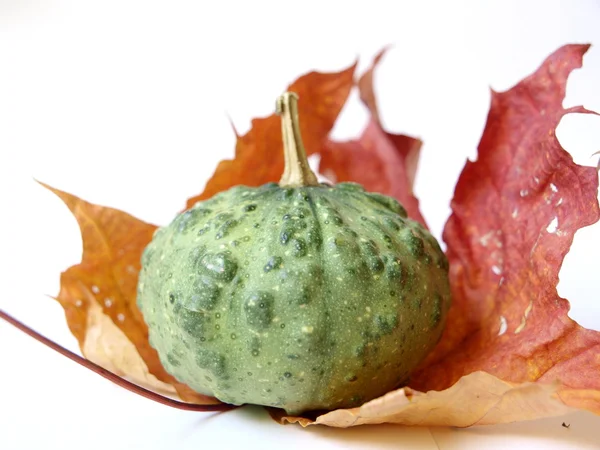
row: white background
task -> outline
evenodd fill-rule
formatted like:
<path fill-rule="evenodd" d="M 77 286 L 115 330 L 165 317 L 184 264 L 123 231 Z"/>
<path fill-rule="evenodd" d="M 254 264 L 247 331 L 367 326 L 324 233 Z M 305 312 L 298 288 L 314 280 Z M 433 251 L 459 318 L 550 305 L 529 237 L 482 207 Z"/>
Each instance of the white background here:
<path fill-rule="evenodd" d="M 186 198 L 200 192 L 219 159 L 232 156 L 234 141 L 228 115 L 241 133 L 248 129 L 250 118 L 271 114 L 275 97 L 295 78 L 310 70 L 340 70 L 359 58 L 362 71 L 380 47 L 395 44 L 375 76 L 384 123 L 390 131 L 411 133 L 425 140 L 417 187 L 425 216 L 436 236 L 440 237 L 456 179 L 467 157 L 474 158 L 489 106 L 489 87 L 503 91 L 533 71 L 547 55 L 565 43 L 586 42 L 594 44 L 584 59 L 584 70 L 575 72 L 569 82 L 565 106 L 580 104 L 600 112 L 600 5 L 597 1 L 491 2 L 325 2 L 225 2 L 126 0 L 0 0 L 0 269 L 2 284 L 0 307 L 71 349 L 78 349 L 66 327 L 60 306 L 46 296 L 57 294 L 59 272 L 80 260 L 81 248 L 77 224 L 60 201 L 33 181 L 34 177 L 89 201 L 123 209 L 149 222 L 164 224 L 183 206 Z M 249 407 L 218 415 L 175 411 L 130 394 L 47 349 L 0 322 L 0 449 L 99 449 L 226 448 L 414 448 L 433 449 L 508 448 L 600 448 L 600 418 L 584 413 L 538 422 L 466 430 L 405 428 L 394 426 L 364 427 L 350 430 L 312 429 L 276 425 L 262 409 Z M 579 232 L 561 273 L 560 294 L 572 300 L 571 316 L 585 326 L 600 330 L 598 264 L 600 228 L 595 225 Z M 580 164 L 594 165 L 591 154 L 600 149 L 600 117 L 566 116 L 558 130 L 560 140 Z M 358 135 L 367 116 L 354 95 L 334 131 L 334 137 L 347 138 Z"/>

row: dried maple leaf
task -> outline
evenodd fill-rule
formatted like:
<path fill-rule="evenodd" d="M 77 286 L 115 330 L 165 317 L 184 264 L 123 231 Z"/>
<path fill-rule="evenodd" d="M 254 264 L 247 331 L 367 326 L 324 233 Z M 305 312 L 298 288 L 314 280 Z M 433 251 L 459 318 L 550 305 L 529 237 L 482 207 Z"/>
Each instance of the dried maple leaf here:
<path fill-rule="evenodd" d="M 595 168 L 578 166 L 558 142 L 554 133 L 560 119 L 569 112 L 589 112 L 580 107 L 562 108 L 567 76 L 580 65 L 588 46 L 572 45 L 563 47 L 549 57 L 535 73 L 507 92 L 492 94 L 492 105 L 476 162 L 468 162 L 457 185 L 450 218 L 445 229 L 454 302 L 442 341 L 405 387 L 353 409 L 332 411 L 317 417 L 286 417 L 279 411 L 271 412 L 279 421 L 346 427 L 360 424 L 389 422 L 416 425 L 443 425 L 466 426 L 507 422 L 562 414 L 576 407 L 600 413 L 600 333 L 580 327 L 567 316 L 569 304 L 556 293 L 559 268 L 577 229 L 595 222 L 600 216 L 597 199 L 598 177 Z M 212 400 L 192 393 L 167 374 L 147 340 L 147 330 L 134 301 L 141 253 L 156 228 L 114 209 L 93 205 L 50 187 L 70 207 L 81 227 L 84 244 L 83 261 L 62 274 L 60 297 L 70 327 L 86 355 L 139 382 L 169 392 L 172 384 L 182 397 L 199 402 Z M 308 74 L 289 87 L 302 95 L 303 132 L 308 151 L 321 151 L 321 170 L 338 180 L 360 181 L 368 189 L 393 195 L 406 205 L 411 217 L 422 221 L 412 189 L 421 142 L 410 137 L 388 134 L 380 126 L 372 78 L 383 51 L 358 83 L 362 99 L 373 117 L 359 140 L 338 144 L 325 140 L 350 90 L 354 66 L 338 74 Z M 281 136 L 277 117 L 254 120 L 252 131 L 238 138 L 235 160 L 222 162 L 201 196 L 190 199 L 187 206 L 237 184 L 257 185 L 278 179 L 282 171 Z M 115 353 L 115 343 L 124 344 L 128 357 Z"/>
<path fill-rule="evenodd" d="M 225 160 L 220 162 L 215 172 L 200 195 L 190 198 L 187 203 L 188 208 L 197 202 L 211 197 L 215 194 L 237 185 L 259 186 L 265 183 L 278 181 L 283 173 L 284 163 L 282 148 L 282 139 L 280 118 L 275 114 L 271 116 L 252 120 L 251 130 L 244 135 L 237 137 L 234 160 Z M 287 90 L 297 93 L 302 100 L 299 104 L 299 114 L 302 118 L 300 125 L 307 156 L 319 150 L 332 128 L 354 84 L 353 79 L 356 63 L 344 71 L 337 73 L 324 73 L 312 72 L 301 77 L 289 86 Z"/>
<path fill-rule="evenodd" d="M 408 136 L 388 133 L 381 126 L 373 84 L 373 75 L 375 69 L 388 49 L 384 49 L 376 56 L 372 65 L 358 81 L 360 97 L 371 113 L 371 118 L 360 137 L 356 140 L 345 142 L 326 141 L 320 152 L 321 157 L 319 171 L 333 182 L 354 181 L 368 187 L 368 190 L 392 196 L 400 201 L 410 217 L 426 226 L 425 221 L 419 209 L 419 202 L 412 192 L 422 141 Z"/>

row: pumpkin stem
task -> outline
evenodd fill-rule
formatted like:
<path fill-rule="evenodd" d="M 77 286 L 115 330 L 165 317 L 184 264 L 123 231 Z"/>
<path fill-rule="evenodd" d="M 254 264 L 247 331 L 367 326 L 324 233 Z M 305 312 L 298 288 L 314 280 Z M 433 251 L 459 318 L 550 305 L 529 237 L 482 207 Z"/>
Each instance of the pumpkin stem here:
<path fill-rule="evenodd" d="M 292 92 L 286 92 L 277 99 L 276 108 L 277 114 L 281 116 L 283 142 L 285 163 L 284 172 L 280 181 L 280 186 L 285 187 L 318 186 L 319 184 L 316 176 L 311 169 L 308 162 L 300 131 L 298 115 L 298 95 Z"/>

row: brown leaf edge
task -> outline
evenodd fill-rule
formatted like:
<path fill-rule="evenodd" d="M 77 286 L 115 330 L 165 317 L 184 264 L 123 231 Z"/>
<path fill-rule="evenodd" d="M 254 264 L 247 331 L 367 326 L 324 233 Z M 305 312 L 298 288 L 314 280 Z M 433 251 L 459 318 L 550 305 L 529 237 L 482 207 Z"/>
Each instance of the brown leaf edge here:
<path fill-rule="evenodd" d="M 55 298 L 63 308 L 70 331 L 76 338 L 85 357 L 98 364 L 107 366 L 119 376 L 128 377 L 141 386 L 170 395 L 171 391 L 165 388 L 165 384 L 173 386 L 180 398 L 187 402 L 204 405 L 222 403 L 216 399 L 195 392 L 184 384 L 177 381 L 165 371 L 156 352 L 149 344 L 147 327 L 136 305 L 137 282 L 142 252 L 157 228 L 119 210 L 92 204 L 46 184 L 39 183 L 60 198 L 70 210 L 80 226 L 83 245 L 83 253 L 81 263 L 72 266 L 62 273 L 59 294 Z M 115 342 L 122 344 L 117 352 L 127 351 L 130 359 L 108 357 Z M 87 332 L 96 333 L 96 342 L 91 342 Z M 104 340 L 106 344 L 98 345 L 100 339 Z M 135 348 L 127 346 L 129 341 Z M 115 364 L 117 360 L 122 364 Z"/>
<path fill-rule="evenodd" d="M 559 416 L 576 410 L 567 406 L 556 397 L 556 385 L 545 385 L 537 383 L 508 383 L 484 372 L 475 372 L 463 377 L 451 387 L 442 391 L 419 392 L 407 387 L 392 391 L 357 408 L 336 410 L 319 415 L 315 418 L 296 416 L 286 416 L 283 410 L 270 408 L 268 411 L 273 419 L 282 424 L 297 423 L 304 427 L 315 425 L 323 425 L 340 428 L 387 423 L 399 424 L 411 426 L 443 426 L 466 427 L 504 423 Z"/>

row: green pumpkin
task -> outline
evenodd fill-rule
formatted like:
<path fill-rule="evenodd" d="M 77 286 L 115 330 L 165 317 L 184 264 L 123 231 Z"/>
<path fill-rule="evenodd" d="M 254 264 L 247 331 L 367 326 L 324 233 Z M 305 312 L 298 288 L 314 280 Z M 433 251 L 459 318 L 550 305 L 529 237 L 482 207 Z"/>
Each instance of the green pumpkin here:
<path fill-rule="evenodd" d="M 404 208 L 394 198 L 367 192 L 359 184 L 343 183 L 332 186 L 318 183 L 308 166 L 298 130 L 296 96 L 287 93 L 280 98 L 287 167 L 281 182 L 255 187 L 238 186 L 200 203 L 176 217 L 170 225 L 159 229 L 144 252 L 138 288 L 138 304 L 149 327 L 150 339 L 168 373 L 197 391 L 231 404 L 249 403 L 284 408 L 289 414 L 357 406 L 400 386 L 440 339 L 450 302 L 447 260 L 435 239 L 419 224 L 407 218 Z"/>

